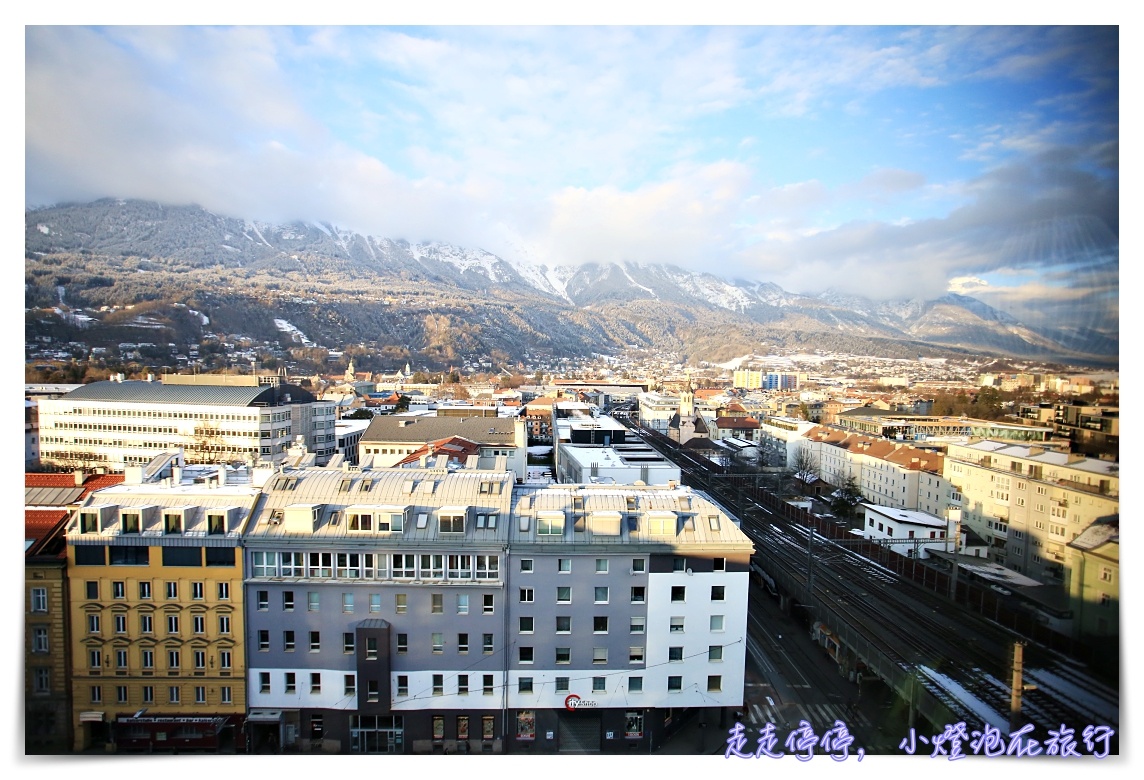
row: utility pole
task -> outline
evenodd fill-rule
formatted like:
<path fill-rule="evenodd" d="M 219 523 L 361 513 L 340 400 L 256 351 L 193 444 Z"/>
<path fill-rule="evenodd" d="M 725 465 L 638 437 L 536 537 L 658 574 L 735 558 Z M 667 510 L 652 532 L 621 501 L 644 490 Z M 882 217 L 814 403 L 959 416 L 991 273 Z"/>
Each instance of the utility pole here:
<path fill-rule="evenodd" d="M 1025 642 L 1014 642 L 1013 651 L 1013 660 L 1010 707 L 1010 731 L 1017 731 L 1020 727 L 1023 692 L 1037 689 L 1036 685 L 1024 685 L 1023 680 L 1023 651 Z"/>

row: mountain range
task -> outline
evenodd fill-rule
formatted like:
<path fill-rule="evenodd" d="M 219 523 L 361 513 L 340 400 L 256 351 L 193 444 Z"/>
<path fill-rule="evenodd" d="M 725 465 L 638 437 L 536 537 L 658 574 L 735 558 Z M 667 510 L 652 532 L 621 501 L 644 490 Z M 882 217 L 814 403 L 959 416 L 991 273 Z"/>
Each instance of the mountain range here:
<path fill-rule="evenodd" d="M 977 354 L 1109 366 L 1118 362 L 1118 336 L 1092 332 L 1060 332 L 1028 326 L 974 298 L 951 293 L 934 300 L 877 301 L 831 292 L 813 296 L 792 294 L 769 282 L 727 278 L 656 263 L 594 263 L 555 267 L 512 262 L 480 249 L 371 237 L 323 223 L 268 224 L 215 214 L 196 206 L 173 206 L 144 201 L 107 199 L 26 211 L 25 307 L 82 307 L 88 310 L 132 304 L 181 304 L 209 315 L 212 330 L 276 337 L 275 319 L 286 319 L 316 343 L 331 347 L 358 342 L 391 345 L 393 359 L 414 357 L 445 366 L 467 355 L 493 355 L 510 362 L 534 356 L 613 353 L 628 346 L 674 351 L 684 360 L 715 362 L 748 352 L 798 348 L 900 357 Z"/>

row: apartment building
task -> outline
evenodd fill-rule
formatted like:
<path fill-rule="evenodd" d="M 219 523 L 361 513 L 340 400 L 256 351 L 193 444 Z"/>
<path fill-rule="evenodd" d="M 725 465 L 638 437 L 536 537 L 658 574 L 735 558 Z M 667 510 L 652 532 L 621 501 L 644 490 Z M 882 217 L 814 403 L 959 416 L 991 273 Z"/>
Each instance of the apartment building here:
<path fill-rule="evenodd" d="M 1066 546 L 1066 565 L 1073 574 L 1070 579 L 1070 605 L 1072 609 L 1075 634 L 1081 638 L 1111 638 L 1120 636 L 1119 543 L 1119 516 L 1098 519 Z"/>
<path fill-rule="evenodd" d="M 643 392 L 638 395 L 639 419 L 641 424 L 664 435 L 668 435 L 670 422 L 675 415 L 679 413 L 680 405 L 680 396 L 654 392 Z"/>
<path fill-rule="evenodd" d="M 649 751 L 679 711 L 693 707 L 738 707 L 742 704 L 750 542 L 714 504 L 688 488 L 570 485 L 517 485 L 512 471 L 454 468 L 441 458 L 433 468 L 307 469 L 283 472 L 266 484 L 264 499 L 246 534 L 250 721 L 253 742 L 348 753 L 472 752 Z"/>
<path fill-rule="evenodd" d="M 302 387 L 278 383 L 233 385 L 166 383 L 151 381 L 101 381 L 82 386 L 58 398 L 39 400 L 41 459 L 44 463 L 67 468 L 100 468 L 120 472 L 130 466 L 144 465 L 168 449 L 183 448 L 188 463 L 281 462 L 288 447 L 300 441 L 324 464 L 336 450 L 335 409 L 332 403 L 318 400 Z"/>
<path fill-rule="evenodd" d="M 985 440 L 965 445 L 950 445 L 945 456 L 943 475 L 956 488 L 962 499 L 962 522 L 990 542 L 991 557 L 1002 565 L 1047 584 L 1059 584 L 1069 590 L 1073 568 L 1066 547 L 1100 519 L 1119 515 L 1119 490 L 1118 463 L 1001 441 Z"/>
<path fill-rule="evenodd" d="M 245 669 L 243 586 L 240 538 L 258 497 L 258 472 L 221 466 L 186 466 L 176 454 L 144 467 L 128 468 L 123 483 L 91 494 L 67 524 L 67 574 L 69 582 L 72 718 L 75 751 L 109 744 L 114 749 L 152 752 L 191 749 L 228 751 L 244 749 Z"/>

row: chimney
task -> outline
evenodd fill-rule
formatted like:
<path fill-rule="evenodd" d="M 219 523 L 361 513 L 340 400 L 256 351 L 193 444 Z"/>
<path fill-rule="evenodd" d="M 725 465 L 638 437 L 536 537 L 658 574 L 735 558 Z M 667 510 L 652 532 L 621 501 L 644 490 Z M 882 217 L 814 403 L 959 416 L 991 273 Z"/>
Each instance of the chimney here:
<path fill-rule="evenodd" d="M 86 476 L 83 470 L 78 470 L 74 472 L 75 484 L 78 488 L 82 486 L 86 478 Z"/>
<path fill-rule="evenodd" d="M 176 466 L 172 468 L 172 478 L 171 476 L 172 485 L 175 486 L 180 485 L 182 481 L 182 468 Z"/>
<path fill-rule="evenodd" d="M 217 483 L 220 487 L 227 485 L 227 466 L 224 464 L 220 464 L 217 474 Z"/>

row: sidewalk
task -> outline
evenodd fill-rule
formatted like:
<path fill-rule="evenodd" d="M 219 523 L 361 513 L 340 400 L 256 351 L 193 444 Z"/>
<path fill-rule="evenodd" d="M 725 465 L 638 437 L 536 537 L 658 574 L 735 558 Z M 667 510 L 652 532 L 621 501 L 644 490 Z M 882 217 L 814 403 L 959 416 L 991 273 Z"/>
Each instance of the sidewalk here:
<path fill-rule="evenodd" d="M 696 712 L 689 713 L 685 722 L 662 746 L 655 749 L 652 755 L 723 755 L 730 729 L 733 725 L 733 710 L 727 709 L 727 724 L 724 729 L 719 726 L 719 715 L 717 710 Z"/>

